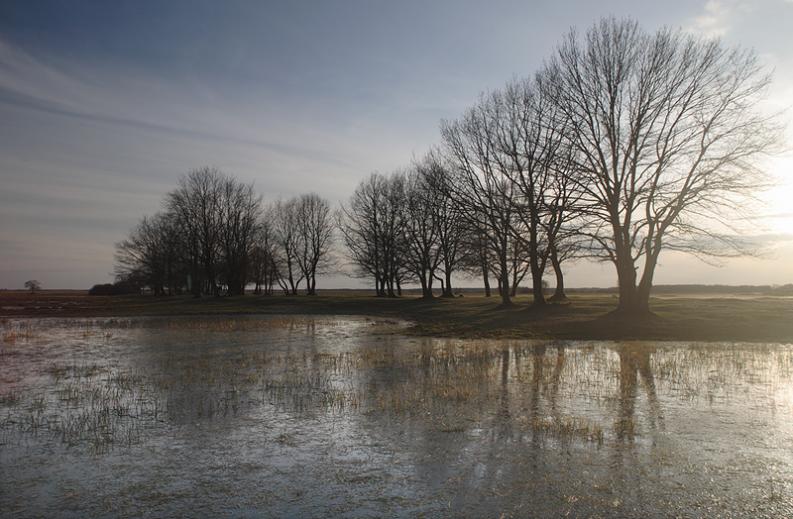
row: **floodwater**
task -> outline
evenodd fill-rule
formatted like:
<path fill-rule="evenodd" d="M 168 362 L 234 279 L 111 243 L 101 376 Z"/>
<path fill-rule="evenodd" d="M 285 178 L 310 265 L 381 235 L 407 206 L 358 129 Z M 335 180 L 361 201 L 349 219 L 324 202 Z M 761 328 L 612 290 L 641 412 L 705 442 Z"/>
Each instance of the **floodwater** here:
<path fill-rule="evenodd" d="M 257 517 L 361 517 L 692 516 L 793 517 L 793 346 L 778 344 L 496 341 L 419 338 L 402 334 L 404 324 L 356 317 L 230 317 L 75 320 L 23 320 L 3 322 L 0 346 L 0 515 L 5 517 L 200 516 Z"/>

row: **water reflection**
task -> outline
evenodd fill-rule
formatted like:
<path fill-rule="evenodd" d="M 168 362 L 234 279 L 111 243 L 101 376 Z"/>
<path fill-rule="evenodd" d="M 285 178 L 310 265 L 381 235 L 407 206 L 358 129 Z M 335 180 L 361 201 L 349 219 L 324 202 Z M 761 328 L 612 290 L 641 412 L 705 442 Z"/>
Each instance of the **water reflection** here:
<path fill-rule="evenodd" d="M 656 351 L 651 345 L 631 344 L 616 345 L 615 349 L 619 357 L 619 412 L 615 426 L 616 438 L 620 441 L 633 441 L 636 433 L 635 408 L 640 387 L 645 391 L 649 407 L 649 426 L 654 431 L 657 423 L 662 426 L 663 422 L 651 364 L 651 355 Z"/>
<path fill-rule="evenodd" d="M 371 515 L 659 515 L 787 515 L 793 513 L 792 412 L 793 349 L 788 345 L 694 344 L 628 342 L 465 341 L 401 336 L 398 323 L 376 323 L 365 319 L 277 318 L 137 320 L 82 323 L 28 323 L 27 339 L 0 347 L 0 457 L 4 465 L 3 488 L 13 485 L 19 493 L 0 492 L 0 509 L 30 511 L 19 515 L 69 515 L 57 506 L 64 494 L 89 496 L 98 491 L 101 502 L 122 506 L 135 516 L 166 492 L 160 512 L 167 516 L 202 507 L 215 515 L 243 509 L 242 515 Z M 78 500 L 75 515 L 102 515 L 96 500 Z M 184 491 L 184 477 L 203 492 Z"/>

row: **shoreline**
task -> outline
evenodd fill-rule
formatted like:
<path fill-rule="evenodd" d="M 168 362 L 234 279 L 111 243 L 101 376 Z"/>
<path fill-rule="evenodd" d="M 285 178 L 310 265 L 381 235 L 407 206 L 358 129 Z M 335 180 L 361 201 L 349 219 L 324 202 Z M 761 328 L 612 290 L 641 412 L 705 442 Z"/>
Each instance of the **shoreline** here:
<path fill-rule="evenodd" d="M 229 315 L 349 315 L 401 319 L 412 323 L 403 331 L 408 334 L 434 337 L 569 340 L 659 340 L 668 341 L 793 342 L 793 298 L 762 296 L 753 298 L 718 295 L 710 297 L 670 294 L 652 298 L 651 307 L 656 315 L 653 319 L 639 321 L 616 317 L 610 314 L 617 303 L 612 295 L 571 295 L 569 304 L 553 305 L 538 310 L 530 308 L 531 296 L 516 296 L 514 308 L 499 308 L 499 298 L 470 295 L 453 299 L 437 298 L 426 300 L 417 297 L 379 298 L 367 293 L 322 294 L 315 296 L 254 295 L 194 298 L 187 296 L 88 296 L 85 292 L 45 291 L 34 295 L 19 291 L 0 292 L 0 321 L 9 319 L 62 318 Z"/>

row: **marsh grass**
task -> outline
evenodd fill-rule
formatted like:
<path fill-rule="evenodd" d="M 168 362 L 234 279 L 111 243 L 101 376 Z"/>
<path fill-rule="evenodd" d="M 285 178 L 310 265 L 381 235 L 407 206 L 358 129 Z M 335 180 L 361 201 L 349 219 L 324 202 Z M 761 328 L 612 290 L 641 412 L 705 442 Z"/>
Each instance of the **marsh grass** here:
<path fill-rule="evenodd" d="M 605 433 L 600 425 L 580 417 L 562 416 L 563 417 L 536 417 L 530 420 L 528 424 L 533 431 L 540 435 L 569 440 L 575 438 L 577 438 L 602 445 L 605 438 Z"/>
<path fill-rule="evenodd" d="M 684 402 L 704 398 L 730 398 L 734 392 L 750 387 L 768 394 L 793 378 L 793 355 L 789 349 L 747 344 L 728 347 L 716 345 L 617 343 L 583 344 L 563 341 L 483 340 L 408 338 L 393 335 L 390 327 L 399 323 L 385 323 L 385 334 L 370 333 L 371 321 L 360 320 L 351 324 L 337 318 L 310 319 L 287 316 L 270 319 L 228 318 L 187 318 L 140 323 L 132 319 L 100 320 L 66 326 L 64 334 L 45 340 L 59 325 L 27 323 L 20 335 L 30 344 L 14 344 L 19 379 L 0 395 L 2 442 L 7 445 L 15 432 L 53 438 L 67 447 L 86 447 L 97 453 L 142 442 L 168 424 L 235 419 L 263 406 L 294 416 L 324 414 L 353 415 L 372 420 L 391 417 L 395 423 L 410 421 L 425 424 L 438 433 L 462 434 L 481 429 L 528 435 L 543 441 L 603 443 L 637 438 L 664 425 L 658 394 L 670 394 Z M 190 337 L 194 332 L 202 338 L 201 347 L 178 347 L 149 352 L 145 365 L 121 366 L 118 355 L 142 355 L 113 348 L 137 337 Z M 267 340 L 276 333 L 310 338 L 319 337 L 335 346 L 330 349 L 269 349 Z M 607 419 L 577 414 L 582 402 L 612 416 Z M 238 347 L 225 343 L 236 336 L 259 338 Z M 21 381 L 43 377 L 38 390 L 30 390 Z M 60 344 L 63 340 L 79 343 L 79 355 Z M 355 337 L 355 328 L 365 330 L 365 344 Z M 635 409 L 637 402 L 647 407 L 639 415 Z M 5 323 L 9 329 L 21 329 L 14 323 Z"/>
<path fill-rule="evenodd" d="M 0 394 L 0 406 L 14 406 L 20 403 L 21 399 L 21 392 L 12 389 Z"/>
<path fill-rule="evenodd" d="M 515 305 L 499 310 L 497 299 L 468 294 L 461 298 L 437 298 L 429 301 L 410 296 L 399 298 L 375 298 L 365 292 L 324 292 L 316 297 L 290 296 L 247 296 L 212 298 L 131 296 L 91 297 L 77 292 L 52 294 L 53 304 L 42 306 L 19 306 L 16 300 L 28 298 L 26 294 L 8 291 L 0 294 L 0 305 L 6 308 L 9 315 L 27 316 L 92 317 L 113 315 L 117 327 L 126 325 L 123 319 L 136 316 L 209 316 L 267 314 L 286 321 L 297 315 L 367 315 L 381 318 L 410 320 L 414 324 L 409 333 L 424 336 L 478 338 L 566 339 L 639 339 L 774 342 L 790 342 L 793 337 L 793 320 L 789 319 L 793 306 L 793 298 L 760 296 L 750 297 L 733 297 L 729 295 L 699 296 L 695 294 L 664 294 L 652 298 L 651 307 L 658 318 L 647 321 L 616 320 L 608 316 L 617 304 L 614 294 L 572 293 L 568 304 L 552 305 L 541 311 L 530 309 L 531 298 L 522 295 L 515 298 Z M 239 329 L 240 324 L 195 323 L 193 327 Z"/>
<path fill-rule="evenodd" d="M 12 322 L 8 320 L 0 320 L 0 326 L 3 330 L 2 335 L 2 342 L 6 344 L 13 345 L 21 341 L 28 341 L 36 337 L 32 324 L 28 322 Z"/>

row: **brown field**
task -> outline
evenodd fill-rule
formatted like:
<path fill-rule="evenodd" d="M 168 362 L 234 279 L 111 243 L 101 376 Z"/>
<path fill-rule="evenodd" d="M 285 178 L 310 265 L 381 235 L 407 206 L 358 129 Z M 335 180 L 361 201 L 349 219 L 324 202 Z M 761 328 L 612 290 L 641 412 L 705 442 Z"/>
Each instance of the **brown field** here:
<path fill-rule="evenodd" d="M 32 294 L 22 291 L 0 290 L 0 318 L 39 317 L 161 316 L 178 315 L 227 314 L 235 315 L 256 314 L 363 315 L 405 319 L 415 323 L 409 331 L 421 335 L 458 337 L 593 339 L 638 339 L 772 342 L 793 342 L 793 299 L 784 297 L 719 295 L 669 294 L 653 298 L 651 305 L 657 317 L 643 322 L 616 318 L 610 314 L 617 302 L 614 294 L 573 294 L 568 305 L 553 305 L 542 311 L 529 309 L 530 296 L 517 296 L 514 308 L 499 308 L 499 298 L 469 294 L 453 299 L 423 300 L 413 296 L 392 299 L 375 297 L 365 291 L 323 291 L 319 296 L 258 296 L 220 297 L 90 296 L 84 291 L 52 290 Z"/>

